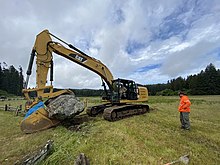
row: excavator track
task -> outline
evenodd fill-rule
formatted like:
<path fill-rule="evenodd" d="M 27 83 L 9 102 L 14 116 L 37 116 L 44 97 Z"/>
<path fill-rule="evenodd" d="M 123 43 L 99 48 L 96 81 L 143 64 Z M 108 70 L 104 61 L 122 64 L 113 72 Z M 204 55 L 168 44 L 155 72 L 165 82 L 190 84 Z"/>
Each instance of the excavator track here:
<path fill-rule="evenodd" d="M 89 107 L 86 109 L 86 113 L 90 116 L 94 117 L 98 115 L 99 113 L 103 113 L 104 109 L 106 109 L 106 108 L 111 106 L 111 104 L 109 103 L 105 104 L 95 106 Z"/>
<path fill-rule="evenodd" d="M 149 107 L 148 105 L 140 104 L 125 104 L 123 105 L 116 105 L 105 109 L 103 115 L 104 119 L 110 121 L 116 121 L 124 118 L 127 117 L 135 115 L 139 115 L 143 114 L 147 112 L 149 112 Z"/>

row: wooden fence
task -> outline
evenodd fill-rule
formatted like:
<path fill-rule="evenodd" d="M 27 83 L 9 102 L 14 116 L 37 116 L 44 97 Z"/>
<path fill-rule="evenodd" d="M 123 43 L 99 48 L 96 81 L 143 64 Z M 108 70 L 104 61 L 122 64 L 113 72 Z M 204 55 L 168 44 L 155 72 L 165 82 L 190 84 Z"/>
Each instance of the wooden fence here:
<path fill-rule="evenodd" d="M 6 98 L 0 97 L 0 101 L 7 101 L 20 100 L 24 100 L 26 99 L 22 97 L 20 98 Z"/>
<path fill-rule="evenodd" d="M 20 105 L 16 107 L 12 106 L 9 104 L 5 104 L 5 106 L 0 106 L 0 110 L 9 111 L 14 111 L 16 116 L 20 113 L 22 112 L 22 105 Z"/>

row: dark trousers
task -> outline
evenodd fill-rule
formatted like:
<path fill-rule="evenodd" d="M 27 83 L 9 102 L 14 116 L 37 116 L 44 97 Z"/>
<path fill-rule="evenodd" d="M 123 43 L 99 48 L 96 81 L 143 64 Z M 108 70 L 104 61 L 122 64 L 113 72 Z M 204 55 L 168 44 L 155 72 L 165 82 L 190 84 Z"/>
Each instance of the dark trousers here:
<path fill-rule="evenodd" d="M 189 114 L 191 113 L 187 112 L 180 112 L 180 120 L 182 128 L 186 129 L 190 129 L 190 127 Z"/>

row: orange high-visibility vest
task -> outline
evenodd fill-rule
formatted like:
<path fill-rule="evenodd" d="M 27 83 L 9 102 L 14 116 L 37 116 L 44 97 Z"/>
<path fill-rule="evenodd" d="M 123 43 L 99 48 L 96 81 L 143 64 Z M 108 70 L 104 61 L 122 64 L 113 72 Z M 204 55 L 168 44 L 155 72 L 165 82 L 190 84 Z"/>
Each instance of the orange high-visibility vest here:
<path fill-rule="evenodd" d="M 190 107 L 191 103 L 188 97 L 184 95 L 184 97 L 183 95 L 180 100 L 179 109 L 178 107 L 179 112 L 190 112 Z"/>

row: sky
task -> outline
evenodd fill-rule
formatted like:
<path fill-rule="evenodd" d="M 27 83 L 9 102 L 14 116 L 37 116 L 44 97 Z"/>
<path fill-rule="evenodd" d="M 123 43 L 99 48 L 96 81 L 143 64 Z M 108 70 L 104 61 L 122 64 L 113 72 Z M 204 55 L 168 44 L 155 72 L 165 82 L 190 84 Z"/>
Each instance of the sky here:
<path fill-rule="evenodd" d="M 67 0 L 63 1 L 57 0 L 0 0 L 0 62 L 6 62 L 9 66 L 13 65 L 17 68 L 22 65 L 25 77 L 31 51 L 37 34 L 46 29 L 60 38 L 77 47 L 90 56 L 102 61 L 109 69 L 115 78 L 121 78 L 133 80 L 140 84 L 150 84 L 165 83 L 169 80 L 181 76 L 185 78 L 189 75 L 196 74 L 205 69 L 208 64 L 212 63 L 216 68 L 220 68 L 220 0 L 114 0 Z M 54 53 L 54 81 L 53 85 L 58 88 L 86 88 L 97 89 L 101 88 L 101 80 L 99 76 L 91 71 Z M 35 87 L 35 65 L 30 80 L 29 87 Z"/>

